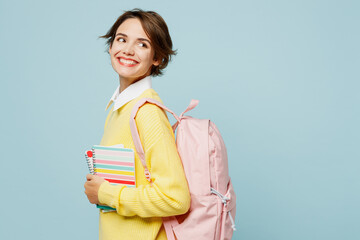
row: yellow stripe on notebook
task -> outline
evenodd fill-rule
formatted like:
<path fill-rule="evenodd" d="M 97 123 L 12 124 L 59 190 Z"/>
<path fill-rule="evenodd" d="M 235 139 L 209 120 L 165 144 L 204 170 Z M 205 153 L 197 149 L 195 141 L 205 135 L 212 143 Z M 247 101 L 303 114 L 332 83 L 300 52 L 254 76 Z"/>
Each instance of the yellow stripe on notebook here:
<path fill-rule="evenodd" d="M 122 171 L 117 170 L 101 169 L 97 168 L 96 167 L 95 172 L 104 173 L 116 174 L 125 175 L 133 176 L 135 175 L 134 172 Z"/>

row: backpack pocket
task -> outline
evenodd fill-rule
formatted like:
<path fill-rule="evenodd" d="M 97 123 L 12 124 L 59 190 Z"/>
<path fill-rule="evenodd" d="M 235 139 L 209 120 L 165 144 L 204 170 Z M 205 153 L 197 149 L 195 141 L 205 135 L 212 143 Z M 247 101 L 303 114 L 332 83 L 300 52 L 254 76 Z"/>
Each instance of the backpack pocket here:
<path fill-rule="evenodd" d="M 173 227 L 173 230 L 178 240 L 186 240 L 190 239 L 205 240 L 211 240 L 216 239 L 215 236 L 219 234 L 220 226 L 220 220 L 222 209 L 222 204 L 219 200 L 217 196 L 213 195 L 197 196 L 192 195 L 191 197 L 192 201 L 190 210 L 186 215 L 185 220 L 178 225 Z"/>
<path fill-rule="evenodd" d="M 235 193 L 230 179 L 228 186 L 227 192 L 224 196 L 229 199 L 229 200 L 226 205 L 223 205 L 222 208 L 221 226 L 220 228 L 221 234 L 220 239 L 223 240 L 231 240 L 233 233 L 234 229 L 235 230 L 235 225 L 236 203 L 236 198 Z"/>

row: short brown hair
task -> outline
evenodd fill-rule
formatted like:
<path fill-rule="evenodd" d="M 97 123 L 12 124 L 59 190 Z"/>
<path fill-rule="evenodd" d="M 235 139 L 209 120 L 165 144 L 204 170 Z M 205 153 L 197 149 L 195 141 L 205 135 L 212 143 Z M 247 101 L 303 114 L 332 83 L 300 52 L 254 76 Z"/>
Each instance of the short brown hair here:
<path fill-rule="evenodd" d="M 166 67 L 171 59 L 171 55 L 176 55 L 176 50 L 172 50 L 172 41 L 169 33 L 168 28 L 163 18 L 157 13 L 153 11 L 144 11 L 140 9 L 136 8 L 129 11 L 125 11 L 116 21 L 113 25 L 105 35 L 98 37 L 101 38 L 107 38 L 107 43 L 106 41 L 107 46 L 111 48 L 118 28 L 124 21 L 130 18 L 135 18 L 139 19 L 145 32 L 150 39 L 152 46 L 154 50 L 154 60 L 161 60 L 159 66 L 152 66 L 151 71 L 152 76 L 162 75 L 163 74 L 162 70 Z"/>

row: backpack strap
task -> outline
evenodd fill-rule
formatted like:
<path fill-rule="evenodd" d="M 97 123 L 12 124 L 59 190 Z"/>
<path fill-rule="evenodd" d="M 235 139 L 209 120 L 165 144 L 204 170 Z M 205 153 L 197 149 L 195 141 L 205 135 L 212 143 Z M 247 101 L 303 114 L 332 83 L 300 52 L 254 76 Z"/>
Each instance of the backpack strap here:
<path fill-rule="evenodd" d="M 149 98 L 143 98 L 138 101 L 134 106 L 131 113 L 130 118 L 130 128 L 132 136 L 133 141 L 137 152 L 139 156 L 143 166 L 145 170 L 145 174 L 146 178 L 150 183 L 151 181 L 151 176 L 150 172 L 147 167 L 145 158 L 145 154 L 141 143 L 138 131 L 136 124 L 135 119 L 136 116 L 138 111 L 144 104 L 149 103 L 156 105 L 172 114 L 177 121 L 178 122 L 180 121 L 179 117 L 172 111 L 162 104 L 156 100 Z"/>
<path fill-rule="evenodd" d="M 193 109 L 198 105 L 199 101 L 199 100 L 192 99 L 189 105 L 185 111 L 181 113 L 181 115 L 179 117 L 180 120 L 183 118 L 185 113 Z M 172 126 L 174 133 L 177 127 L 180 122 L 180 121 L 178 121 Z"/>
<path fill-rule="evenodd" d="M 172 127 L 174 132 L 177 127 L 181 119 L 185 113 L 191 110 L 197 106 L 199 102 L 198 100 L 192 100 L 186 110 L 179 117 L 171 110 L 159 102 L 153 99 L 149 98 L 143 98 L 138 101 L 134 106 L 131 113 L 130 118 L 130 128 L 134 144 L 143 166 L 145 170 L 145 175 L 148 181 L 151 182 L 151 176 L 150 172 L 147 167 L 145 158 L 145 154 L 142 146 L 137 128 L 135 118 L 140 107 L 147 103 L 150 103 L 156 105 L 172 114 L 176 120 L 176 123 Z M 177 226 L 179 224 L 175 216 L 171 216 L 167 217 L 163 217 L 163 223 L 166 233 L 168 240 L 175 240 L 176 238 L 173 231 L 173 227 Z"/>
<path fill-rule="evenodd" d="M 181 119 L 185 113 L 193 109 L 198 105 L 199 101 L 199 100 L 192 99 L 189 105 L 186 110 L 182 113 L 181 114 L 179 117 Z"/>
<path fill-rule="evenodd" d="M 175 216 L 171 216 L 169 217 L 163 217 L 163 224 L 166 232 L 167 238 L 169 240 L 176 240 L 175 233 L 174 235 L 173 227 L 175 227 L 179 224 Z"/>

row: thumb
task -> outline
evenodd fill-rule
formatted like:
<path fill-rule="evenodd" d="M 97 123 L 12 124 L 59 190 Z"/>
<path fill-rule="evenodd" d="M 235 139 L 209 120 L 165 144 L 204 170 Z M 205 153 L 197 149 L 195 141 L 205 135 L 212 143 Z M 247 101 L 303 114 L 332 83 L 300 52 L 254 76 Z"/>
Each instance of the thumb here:
<path fill-rule="evenodd" d="M 86 177 L 87 181 L 91 181 L 93 179 L 93 175 L 91 174 L 87 174 Z"/>

